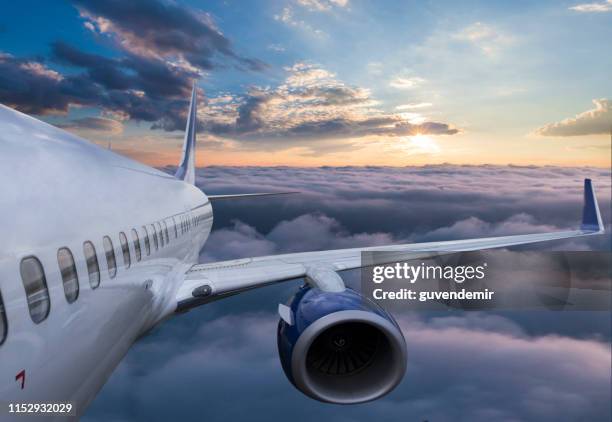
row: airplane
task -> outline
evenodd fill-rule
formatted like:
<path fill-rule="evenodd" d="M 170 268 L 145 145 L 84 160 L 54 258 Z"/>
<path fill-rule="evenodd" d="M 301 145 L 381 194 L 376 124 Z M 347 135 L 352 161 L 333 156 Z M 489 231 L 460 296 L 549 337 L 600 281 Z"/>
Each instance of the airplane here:
<path fill-rule="evenodd" d="M 36 403 L 66 404 L 47 416 L 61 420 L 80 417 L 133 344 L 162 321 L 215 300 L 274 283 L 305 279 L 293 298 L 277 307 L 280 316 L 277 333 L 280 362 L 288 379 L 298 390 L 314 399 L 330 403 L 349 404 L 367 402 L 387 394 L 402 380 L 407 364 L 407 346 L 401 331 L 391 314 L 345 285 L 338 272 L 362 267 L 361 252 L 389 251 L 389 262 L 398 258 L 425 257 L 441 253 L 479 250 L 601 234 L 604 228 L 591 181 L 585 179 L 582 225 L 572 231 L 320 251 L 254 257 L 202 264 L 197 261 L 213 225 L 213 205 L 216 201 L 272 195 L 276 192 L 256 194 L 207 195 L 195 185 L 197 100 L 195 83 L 191 95 L 181 160 L 175 176 L 147 166 L 0 104 L 0 184 L 2 188 L 1 210 L 4 223 L 0 253 L 0 402 L 4 402 L 0 418 L 25 419 L 14 412 Z M 10 414 L 6 405 L 25 404 Z"/>

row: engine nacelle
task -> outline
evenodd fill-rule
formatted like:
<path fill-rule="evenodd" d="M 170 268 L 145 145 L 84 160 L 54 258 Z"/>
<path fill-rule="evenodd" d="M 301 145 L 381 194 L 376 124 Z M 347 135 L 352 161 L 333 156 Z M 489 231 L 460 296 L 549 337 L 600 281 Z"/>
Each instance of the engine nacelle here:
<path fill-rule="evenodd" d="M 294 295 L 289 308 L 291 312 L 278 322 L 278 346 L 281 363 L 285 373 L 295 387 L 312 398 L 326 402 L 342 404 L 360 403 L 376 399 L 391 391 L 402 379 L 406 369 L 407 357 L 405 340 L 398 325 L 390 315 L 376 304 L 350 289 L 339 292 L 328 292 L 305 285 Z"/>

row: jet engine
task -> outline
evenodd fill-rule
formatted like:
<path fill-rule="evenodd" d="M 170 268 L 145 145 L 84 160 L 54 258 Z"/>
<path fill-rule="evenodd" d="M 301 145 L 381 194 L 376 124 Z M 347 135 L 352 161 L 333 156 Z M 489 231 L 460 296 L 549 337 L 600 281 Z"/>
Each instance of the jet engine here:
<path fill-rule="evenodd" d="M 281 317 L 278 326 L 278 346 L 280 358 L 284 372 L 293 385 L 304 394 L 321 401 L 342 404 L 362 403 L 379 398 L 392 390 L 402 379 L 406 369 L 407 357 L 405 340 L 395 320 L 379 306 L 349 288 L 339 291 L 326 291 L 304 284 L 291 300 L 289 305 L 279 305 Z"/>

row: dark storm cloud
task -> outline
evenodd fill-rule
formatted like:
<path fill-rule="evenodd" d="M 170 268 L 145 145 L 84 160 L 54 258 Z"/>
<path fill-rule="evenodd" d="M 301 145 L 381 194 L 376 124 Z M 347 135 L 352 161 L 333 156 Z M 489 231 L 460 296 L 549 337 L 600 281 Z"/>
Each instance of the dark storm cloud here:
<path fill-rule="evenodd" d="M 61 42 L 52 43 L 53 56 L 58 60 L 68 64 L 86 69 L 88 74 L 92 81 L 98 83 L 109 90 L 135 89 L 144 91 L 146 95 L 156 98 L 169 98 L 178 97 L 183 98 L 191 89 L 190 81 L 198 76 L 197 72 L 172 65 L 165 61 L 129 54 L 119 59 L 109 59 L 99 55 L 85 53 Z"/>
<path fill-rule="evenodd" d="M 118 52 L 113 57 L 82 51 L 63 41 L 51 42 L 51 59 L 55 62 L 72 67 L 74 71 L 60 73 L 52 69 L 44 58 L 20 58 L 0 52 L 0 102 L 30 114 L 67 114 L 71 105 L 101 108 L 103 113 L 119 114 L 122 120 L 130 119 L 152 123 L 152 129 L 176 130 L 184 128 L 186 109 L 192 82 L 200 77 L 202 71 L 224 66 L 228 61 L 243 69 L 262 70 L 266 65 L 258 60 L 240 56 L 234 50 L 229 39 L 218 30 L 208 15 L 165 1 L 75 1 L 86 27 L 104 37 L 111 37 Z"/>
<path fill-rule="evenodd" d="M 79 9 L 90 25 L 103 34 L 107 34 L 116 39 L 120 48 L 146 56 L 181 57 L 197 68 L 208 70 L 220 66 L 215 57 L 219 55 L 233 59 L 241 65 L 253 70 L 263 70 L 266 66 L 263 62 L 238 55 L 234 50 L 229 39 L 216 28 L 208 15 L 188 9 L 173 2 L 157 0 L 142 0 L 130 1 L 112 0 L 98 1 L 72 0 L 73 4 Z"/>
<path fill-rule="evenodd" d="M 67 81 L 58 73 L 49 69 L 38 61 L 18 58 L 8 54 L 0 53 L 0 96 L 1 102 L 26 113 L 37 114 L 43 114 L 51 112 L 67 111 L 69 103 L 80 102 L 80 88 L 87 88 L 86 82 L 81 79 L 75 79 Z"/>
<path fill-rule="evenodd" d="M 52 46 L 52 54 L 54 59 L 60 62 L 85 69 L 87 75 L 91 81 L 100 85 L 110 93 L 114 90 L 138 90 L 155 99 L 167 99 L 178 98 L 183 100 L 190 91 L 191 87 L 190 81 L 198 76 L 196 72 L 173 66 L 166 62 L 134 55 L 129 55 L 116 59 L 110 59 L 100 55 L 83 52 L 63 42 L 54 42 Z"/>
<path fill-rule="evenodd" d="M 85 53 L 61 42 L 53 43 L 53 55 L 56 60 L 85 69 L 84 73 L 70 74 L 61 74 L 51 69 L 43 63 L 34 59 L 17 58 L 7 54 L 0 54 L 0 101 L 21 111 L 32 114 L 52 114 L 69 112 L 69 105 L 98 107 L 107 112 L 121 115 L 125 118 L 155 123 L 156 127 L 172 130 L 184 124 L 182 116 L 186 111 L 188 94 L 191 88 L 190 80 L 197 75 L 187 70 L 173 67 L 162 61 L 133 56 L 120 59 L 109 59 L 99 55 Z"/>

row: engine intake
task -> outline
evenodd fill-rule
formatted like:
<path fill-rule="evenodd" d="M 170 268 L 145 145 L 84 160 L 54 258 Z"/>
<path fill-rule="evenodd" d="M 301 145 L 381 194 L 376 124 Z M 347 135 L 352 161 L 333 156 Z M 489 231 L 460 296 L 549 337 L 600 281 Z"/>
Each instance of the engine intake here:
<path fill-rule="evenodd" d="M 320 401 L 343 404 L 361 403 L 379 398 L 393 389 L 402 379 L 406 369 L 406 347 L 404 338 L 397 324 L 391 316 L 377 305 L 350 289 L 339 292 L 324 292 L 317 288 L 303 286 L 291 301 L 291 323 L 281 319 L 278 326 L 278 341 L 279 353 L 284 371 L 294 386 L 307 395 Z"/>

